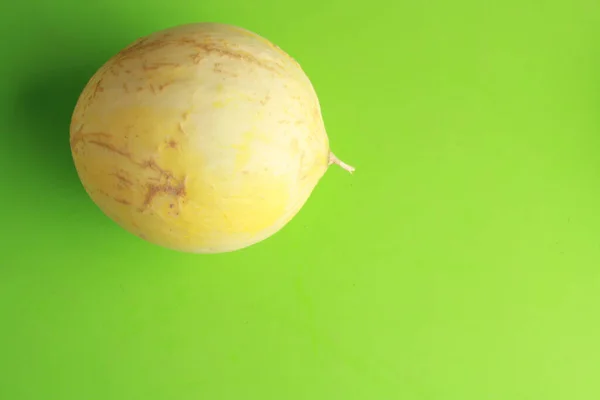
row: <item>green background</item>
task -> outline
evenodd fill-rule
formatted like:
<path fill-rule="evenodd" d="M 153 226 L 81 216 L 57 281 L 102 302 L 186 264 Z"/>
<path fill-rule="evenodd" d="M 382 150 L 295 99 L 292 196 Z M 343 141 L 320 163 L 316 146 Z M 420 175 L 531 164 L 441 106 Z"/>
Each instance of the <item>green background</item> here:
<path fill-rule="evenodd" d="M 195 1 L 22 1 L 3 6 L 0 78 L 0 222 L 0 398 L 8 400 L 260 399 L 571 400 L 600 399 L 600 3 L 592 0 L 537 1 L 497 0 L 364 1 L 321 0 Z M 320 97 L 332 147 L 340 157 L 358 168 L 353 177 L 338 168 L 330 169 L 298 216 L 281 233 L 244 251 L 212 256 L 181 254 L 155 247 L 121 230 L 95 207 L 80 185 L 70 157 L 68 129 L 72 108 L 85 82 L 105 60 L 138 37 L 169 26 L 196 21 L 219 21 L 243 26 L 269 38 L 297 58 L 311 78 Z"/>

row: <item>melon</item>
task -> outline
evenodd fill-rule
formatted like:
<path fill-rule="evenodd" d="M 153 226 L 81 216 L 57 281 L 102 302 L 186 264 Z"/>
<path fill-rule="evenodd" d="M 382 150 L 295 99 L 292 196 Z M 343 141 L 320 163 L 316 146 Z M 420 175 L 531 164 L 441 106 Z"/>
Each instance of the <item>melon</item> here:
<path fill-rule="evenodd" d="M 309 79 L 298 63 L 284 51 L 263 37 L 240 27 L 215 23 L 196 23 L 169 28 L 138 39 L 111 58 L 95 73 L 81 93 L 73 112 L 70 129 L 70 146 L 76 170 L 85 190 L 102 212 L 126 230 L 153 244 L 178 251 L 196 253 L 220 253 L 242 249 L 270 237 L 286 225 L 301 209 L 330 165 L 335 164 L 352 173 L 355 169 L 341 161 L 331 151 L 317 95 Z"/>

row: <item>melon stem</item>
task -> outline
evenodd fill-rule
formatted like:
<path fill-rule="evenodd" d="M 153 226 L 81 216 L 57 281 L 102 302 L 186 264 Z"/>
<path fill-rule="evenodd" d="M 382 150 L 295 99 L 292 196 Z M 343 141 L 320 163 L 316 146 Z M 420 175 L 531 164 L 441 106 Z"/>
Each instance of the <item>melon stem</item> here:
<path fill-rule="evenodd" d="M 339 159 L 331 152 L 330 151 L 329 158 L 329 165 L 334 164 L 338 165 L 338 166 L 352 174 L 355 170 L 355 168 L 345 163 Z"/>

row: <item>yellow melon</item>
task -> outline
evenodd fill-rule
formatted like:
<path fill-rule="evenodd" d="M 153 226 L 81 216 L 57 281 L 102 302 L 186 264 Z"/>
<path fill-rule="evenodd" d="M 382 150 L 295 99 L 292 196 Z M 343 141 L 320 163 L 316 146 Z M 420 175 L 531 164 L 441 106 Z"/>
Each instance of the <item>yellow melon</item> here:
<path fill-rule="evenodd" d="M 338 164 L 352 173 L 353 168 L 341 162 L 330 150 L 318 99 L 311 83 L 297 62 L 282 50 L 259 35 L 231 25 L 211 23 L 197 23 L 167 29 L 140 39 L 121 51 L 100 68 L 84 89 L 75 108 L 70 129 L 71 150 L 79 177 L 86 191 L 103 212 L 125 229 L 154 244 L 185 252 L 214 253 L 237 250 L 261 241 L 277 232 L 297 214 L 330 164 Z"/>

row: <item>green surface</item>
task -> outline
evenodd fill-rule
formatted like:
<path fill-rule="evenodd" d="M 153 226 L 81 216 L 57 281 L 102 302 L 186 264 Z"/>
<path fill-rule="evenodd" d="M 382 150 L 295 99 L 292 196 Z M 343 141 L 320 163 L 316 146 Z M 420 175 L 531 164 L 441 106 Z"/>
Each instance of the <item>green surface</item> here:
<path fill-rule="evenodd" d="M 352 4 L 344 1 L 144 1 L 15 1 L 1 12 L 2 54 L 0 89 L 0 147 L 2 240 L 0 250 L 0 398 L 8 400 L 198 400 L 280 399 L 457 400 L 588 400 L 600 398 L 600 45 L 600 3 L 591 0 L 537 1 L 367 1 Z M 181 254 L 155 247 L 121 230 L 97 209 L 80 186 L 69 154 L 68 127 L 73 106 L 85 82 L 106 59 L 139 36 L 176 24 L 205 20 L 238 24 L 268 37 L 298 59 L 311 78 L 320 97 L 332 146 L 340 157 L 358 168 L 354 177 L 334 167 L 326 175 L 300 214 L 279 234 L 249 249 L 227 255 L 205 256 Z"/>

